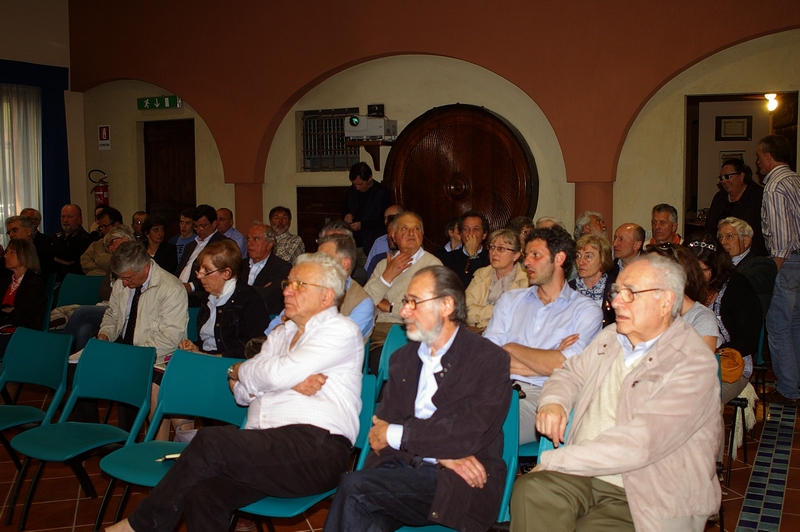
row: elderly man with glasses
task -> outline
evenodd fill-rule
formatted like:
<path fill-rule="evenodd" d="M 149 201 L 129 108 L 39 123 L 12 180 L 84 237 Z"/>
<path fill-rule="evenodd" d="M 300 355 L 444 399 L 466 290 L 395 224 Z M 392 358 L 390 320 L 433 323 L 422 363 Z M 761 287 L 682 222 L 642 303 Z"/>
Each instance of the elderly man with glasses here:
<path fill-rule="evenodd" d="M 516 480 L 512 498 L 511 532 L 534 529 L 551 530 L 638 530 L 703 531 L 708 517 L 718 511 L 721 495 L 716 470 L 716 457 L 723 428 L 720 406 L 720 387 L 715 356 L 691 326 L 677 318 L 681 307 L 686 276 L 677 262 L 649 253 L 622 270 L 612 291 L 617 323 L 607 326 L 582 353 L 565 361 L 562 369 L 554 373 L 543 386 L 536 422 L 538 431 L 552 440 L 558 449 L 542 453 L 534 470 Z M 561 447 L 570 411 L 574 414 L 566 446 Z"/>

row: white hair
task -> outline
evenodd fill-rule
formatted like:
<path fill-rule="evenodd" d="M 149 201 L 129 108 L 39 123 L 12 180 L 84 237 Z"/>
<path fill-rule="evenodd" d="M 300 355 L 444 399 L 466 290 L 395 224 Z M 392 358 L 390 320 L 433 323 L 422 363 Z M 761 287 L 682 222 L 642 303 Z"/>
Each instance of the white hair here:
<path fill-rule="evenodd" d="M 748 237 L 752 238 L 754 234 L 753 228 L 751 227 L 749 223 L 741 219 L 734 217 L 728 217 L 719 221 L 717 225 L 718 229 L 721 228 L 722 225 L 727 224 L 731 225 L 737 232 L 738 236 L 743 237 Z"/>
<path fill-rule="evenodd" d="M 574 239 L 577 240 L 583 235 L 583 229 L 587 224 L 591 222 L 591 216 L 595 216 L 599 219 L 602 219 L 602 215 L 598 212 L 594 211 L 585 211 L 577 218 L 573 235 Z"/>
<path fill-rule="evenodd" d="M 679 263 L 674 260 L 662 256 L 656 253 L 648 253 L 640 256 L 636 261 L 646 261 L 656 272 L 655 279 L 659 280 L 660 288 L 670 291 L 676 296 L 672 308 L 672 314 L 673 318 L 678 316 L 682 307 L 683 301 L 684 290 L 687 278 L 685 272 Z"/>
<path fill-rule="evenodd" d="M 295 262 L 295 266 L 302 264 L 316 264 L 320 266 L 319 270 L 320 274 L 317 280 L 323 287 L 334 290 L 336 304 L 338 305 L 344 297 L 347 274 L 339 262 L 332 257 L 324 253 L 316 253 L 305 253 L 300 255 Z"/>

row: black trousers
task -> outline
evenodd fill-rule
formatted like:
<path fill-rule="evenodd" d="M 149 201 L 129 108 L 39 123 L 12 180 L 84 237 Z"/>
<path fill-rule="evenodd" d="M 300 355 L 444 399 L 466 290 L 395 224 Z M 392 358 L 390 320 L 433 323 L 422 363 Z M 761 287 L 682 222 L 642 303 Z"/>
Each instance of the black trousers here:
<path fill-rule="evenodd" d="M 437 487 L 437 466 L 424 461 L 418 468 L 401 460 L 390 460 L 381 464 L 378 468 L 358 471 L 344 475 L 338 487 L 324 526 L 324 532 L 364 532 L 393 531 L 405 525 L 414 526 L 423 526 L 435 524 L 427 519 Z"/>
<path fill-rule="evenodd" d="M 128 519 L 135 532 L 171 532 L 177 525 L 181 515 L 185 515 L 187 527 L 193 531 L 224 531 L 228 529 L 230 517 L 234 510 L 268 496 L 290 497 L 305 496 L 329 490 L 336 486 L 342 473 L 348 469 L 351 445 L 347 439 L 311 425 L 292 425 L 274 429 L 260 430 L 240 430 L 234 427 L 206 427 L 201 430 L 167 474 Z"/>

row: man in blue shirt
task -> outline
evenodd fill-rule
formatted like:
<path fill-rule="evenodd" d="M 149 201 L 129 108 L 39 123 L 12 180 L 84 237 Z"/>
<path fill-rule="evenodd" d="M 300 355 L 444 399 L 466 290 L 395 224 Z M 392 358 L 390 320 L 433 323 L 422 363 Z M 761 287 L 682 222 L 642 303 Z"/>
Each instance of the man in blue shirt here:
<path fill-rule="evenodd" d="M 572 290 L 566 282 L 566 276 L 571 271 L 575 255 L 575 245 L 570 235 L 562 228 L 555 226 L 547 229 L 536 229 L 527 235 L 525 243 L 525 265 L 527 269 L 530 288 L 511 291 L 501 296 L 494 308 L 493 316 L 484 333 L 484 337 L 505 349 L 510 357 L 511 377 L 523 392 L 520 403 L 520 444 L 536 441 L 535 421 L 541 387 L 554 369 L 560 368 L 564 360 L 581 352 L 602 328 L 602 310 L 596 303 Z"/>

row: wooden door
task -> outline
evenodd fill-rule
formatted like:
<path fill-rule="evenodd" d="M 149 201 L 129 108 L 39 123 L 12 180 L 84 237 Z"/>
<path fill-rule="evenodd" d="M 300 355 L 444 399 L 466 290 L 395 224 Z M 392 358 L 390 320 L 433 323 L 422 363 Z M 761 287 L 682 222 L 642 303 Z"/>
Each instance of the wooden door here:
<path fill-rule="evenodd" d="M 307 252 L 314 252 L 317 248 L 316 240 L 320 230 L 325 224 L 332 220 L 341 219 L 341 211 L 349 186 L 332 186 L 330 187 L 297 187 L 297 217 L 298 235 L 302 238 Z"/>
<path fill-rule="evenodd" d="M 167 237 L 179 233 L 179 214 L 183 209 L 196 207 L 194 119 L 145 122 L 143 130 L 145 162 L 146 200 L 146 210 L 149 214 L 163 216 L 168 222 L 166 229 Z"/>

